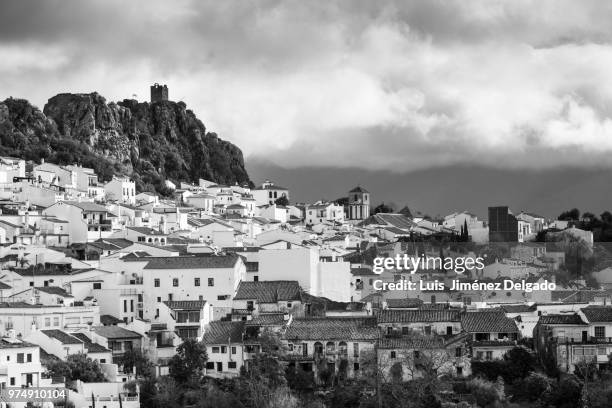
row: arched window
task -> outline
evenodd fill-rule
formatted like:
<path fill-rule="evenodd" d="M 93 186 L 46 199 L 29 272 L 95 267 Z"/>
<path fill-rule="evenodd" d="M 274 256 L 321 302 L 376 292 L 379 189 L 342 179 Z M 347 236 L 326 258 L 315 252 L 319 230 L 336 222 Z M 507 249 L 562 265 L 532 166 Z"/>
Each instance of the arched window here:
<path fill-rule="evenodd" d="M 347 343 L 342 341 L 342 342 L 339 343 L 339 351 L 340 355 L 345 356 L 348 354 L 348 348 Z"/>
<path fill-rule="evenodd" d="M 326 353 L 331 353 L 335 352 L 335 343 L 333 342 L 327 342 L 326 345 Z"/>

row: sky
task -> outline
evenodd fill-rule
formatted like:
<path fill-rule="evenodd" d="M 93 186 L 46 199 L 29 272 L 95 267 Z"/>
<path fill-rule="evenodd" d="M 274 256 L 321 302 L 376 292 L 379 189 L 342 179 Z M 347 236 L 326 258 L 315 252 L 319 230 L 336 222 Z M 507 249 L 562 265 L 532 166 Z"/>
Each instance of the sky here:
<path fill-rule="evenodd" d="M 171 99 L 185 101 L 212 131 L 240 146 L 248 162 L 289 170 L 304 168 L 352 169 L 398 175 L 475 165 L 498 172 L 553 172 L 570 167 L 585 172 L 612 169 L 612 3 L 603 1 L 489 0 L 358 1 L 214 1 L 22 0 L 0 2 L 0 99 L 10 96 L 26 98 L 41 108 L 48 98 L 60 92 L 99 92 L 111 101 L 134 97 L 147 101 L 151 83 L 167 83 Z"/>

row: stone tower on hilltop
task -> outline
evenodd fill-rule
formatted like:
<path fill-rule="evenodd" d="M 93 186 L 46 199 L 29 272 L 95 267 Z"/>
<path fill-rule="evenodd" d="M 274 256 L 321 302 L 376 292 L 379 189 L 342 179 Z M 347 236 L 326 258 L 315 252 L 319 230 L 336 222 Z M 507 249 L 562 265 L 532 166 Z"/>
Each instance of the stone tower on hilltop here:
<path fill-rule="evenodd" d="M 348 196 L 349 220 L 363 220 L 369 217 L 370 213 L 370 193 L 362 187 L 358 186 L 357 187 L 349 191 Z"/>
<path fill-rule="evenodd" d="M 156 83 L 150 87 L 151 97 L 151 103 L 162 101 L 167 101 L 168 99 L 168 89 L 167 85 L 164 84 L 163 86 L 157 83 Z"/>

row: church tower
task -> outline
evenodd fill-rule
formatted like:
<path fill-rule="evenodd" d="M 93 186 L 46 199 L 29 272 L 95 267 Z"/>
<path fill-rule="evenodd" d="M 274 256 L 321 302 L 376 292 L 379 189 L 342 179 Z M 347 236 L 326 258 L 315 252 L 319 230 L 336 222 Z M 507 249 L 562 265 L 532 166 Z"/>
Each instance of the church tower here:
<path fill-rule="evenodd" d="M 363 220 L 369 217 L 370 213 L 370 193 L 362 187 L 358 186 L 348 192 L 348 204 L 349 212 L 348 216 L 349 220 Z"/>

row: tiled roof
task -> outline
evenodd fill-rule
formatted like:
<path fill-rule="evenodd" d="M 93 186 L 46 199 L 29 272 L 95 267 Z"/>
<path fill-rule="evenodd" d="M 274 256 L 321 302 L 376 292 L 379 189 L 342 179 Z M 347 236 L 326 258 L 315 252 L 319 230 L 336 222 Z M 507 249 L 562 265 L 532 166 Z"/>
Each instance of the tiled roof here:
<path fill-rule="evenodd" d="M 121 238 L 113 238 L 109 239 L 99 239 L 92 242 L 88 242 L 87 246 L 91 246 L 105 250 L 116 250 L 125 248 L 134 244 L 134 242 Z"/>
<path fill-rule="evenodd" d="M 132 230 L 138 233 L 146 235 L 167 235 L 160 231 L 147 227 L 135 227 L 129 226 L 131 227 L 127 227 L 127 229 Z"/>
<path fill-rule="evenodd" d="M 574 313 L 575 314 L 555 314 L 543 315 L 539 317 L 538 324 L 545 325 L 587 325 L 578 314 Z"/>
<path fill-rule="evenodd" d="M 242 342 L 242 335 L 245 322 L 241 321 L 233 322 L 235 321 L 212 321 L 206 328 L 202 340 L 206 345 L 217 344 L 237 343 Z"/>
<path fill-rule="evenodd" d="M 522 313 L 533 312 L 537 310 L 537 306 L 533 305 L 529 306 L 529 305 L 524 304 L 522 305 L 502 305 L 501 308 L 505 313 Z"/>
<path fill-rule="evenodd" d="M 98 326 L 93 328 L 96 334 L 97 334 L 108 339 L 137 338 L 143 337 L 137 333 L 123 328 L 118 326 Z"/>
<path fill-rule="evenodd" d="M 270 281 L 248 282 L 242 282 L 240 283 L 234 300 L 256 300 L 260 303 L 274 303 L 278 301 L 287 301 L 300 300 L 301 289 L 297 281 Z"/>
<path fill-rule="evenodd" d="M 383 213 L 379 213 L 371 216 L 362 222 L 360 225 L 386 225 L 396 227 L 404 230 L 409 229 L 417 225 L 417 224 L 408 217 L 402 214 Z"/>
<path fill-rule="evenodd" d="M 386 300 L 388 308 L 415 308 L 420 306 L 424 303 L 422 300 L 415 298 L 401 298 L 399 299 L 388 299 Z"/>
<path fill-rule="evenodd" d="M 581 309 L 585 316 L 589 322 L 612 322 L 612 307 L 606 306 L 591 306 L 586 308 Z"/>
<path fill-rule="evenodd" d="M 145 269 L 202 269 L 225 268 L 233 268 L 239 258 L 236 254 L 228 254 L 226 255 L 218 255 L 179 257 L 164 257 L 152 258 L 144 268 Z"/>
<path fill-rule="evenodd" d="M 75 337 L 67 333 L 60 330 L 53 329 L 49 330 L 41 330 L 42 333 L 51 338 L 57 339 L 59 341 L 63 344 L 82 344 L 83 342 Z"/>
<path fill-rule="evenodd" d="M 440 337 L 435 337 L 426 336 L 420 337 L 411 338 L 407 337 L 389 338 L 381 338 L 377 346 L 381 349 L 425 349 L 444 348 L 444 340 Z"/>
<path fill-rule="evenodd" d="M 571 290 L 560 290 L 556 291 L 551 291 L 551 302 L 559 301 L 565 303 L 574 303 L 589 302 L 593 301 L 597 297 L 602 297 L 606 296 L 605 291 L 591 290 L 579 290 L 575 291 Z"/>
<path fill-rule="evenodd" d="M 173 310 L 201 310 L 207 302 L 204 300 L 182 300 L 180 301 L 164 301 L 163 303 L 168 307 Z"/>
<path fill-rule="evenodd" d="M 354 276 L 367 276 L 376 275 L 372 270 L 372 269 L 364 267 L 354 267 L 356 268 L 351 268 L 351 274 Z"/>
<path fill-rule="evenodd" d="M 379 313 L 378 320 L 379 323 L 406 323 L 429 322 L 460 322 L 460 312 L 457 310 L 384 310 Z"/>
<path fill-rule="evenodd" d="M 99 344 L 92 342 L 91 340 L 86 334 L 82 333 L 71 333 L 71 335 L 77 338 L 83 342 L 85 346 L 85 347 L 89 353 L 95 353 L 110 352 L 110 350 Z"/>
<path fill-rule="evenodd" d="M 41 287 L 35 287 L 36 290 L 40 291 L 45 293 L 52 294 L 68 298 L 68 297 L 72 298 L 73 296 L 68 293 L 62 288 L 54 286 L 49 286 L 43 287 L 45 286 Z"/>
<path fill-rule="evenodd" d="M 360 186 L 358 186 L 349 191 L 349 193 L 369 193 L 369 191 Z"/>
<path fill-rule="evenodd" d="M 506 317 L 504 312 L 499 310 L 492 311 L 481 311 L 464 313 L 461 318 L 462 327 L 466 331 L 472 333 L 491 333 L 493 332 L 498 333 L 517 332 L 518 328 L 512 319 Z"/>
<path fill-rule="evenodd" d="M 333 340 L 356 340 L 373 341 L 378 339 L 378 329 L 376 325 L 376 319 L 371 317 L 365 318 L 331 318 L 314 318 L 294 319 L 287 329 L 284 337 L 289 340 L 318 340 L 322 341 Z"/>
<path fill-rule="evenodd" d="M 63 203 L 66 204 L 72 205 L 81 209 L 85 211 L 94 212 L 107 212 L 107 210 L 105 206 L 99 204 L 88 202 L 65 201 L 64 201 Z"/>
<path fill-rule="evenodd" d="M 251 320 L 246 322 L 246 326 L 273 325 L 282 325 L 286 322 L 284 313 L 263 313 L 255 317 Z"/>

